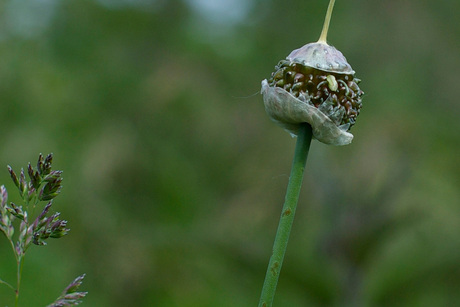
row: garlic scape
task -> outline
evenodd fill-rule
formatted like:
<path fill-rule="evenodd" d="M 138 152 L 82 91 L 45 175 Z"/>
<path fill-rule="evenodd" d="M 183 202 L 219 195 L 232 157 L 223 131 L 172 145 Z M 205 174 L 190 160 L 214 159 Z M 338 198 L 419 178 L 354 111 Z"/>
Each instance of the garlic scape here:
<path fill-rule="evenodd" d="M 361 109 L 363 93 L 358 86 L 360 80 L 354 77 L 355 73 L 341 52 L 326 43 L 326 39 L 331 15 L 335 0 L 330 0 L 322 33 L 318 42 L 308 44 L 291 52 L 285 59 L 280 61 L 269 79 L 262 81 L 262 91 L 265 109 L 269 117 L 297 138 L 292 166 L 281 215 L 265 277 L 258 307 L 272 307 L 277 285 L 288 243 L 298 202 L 307 159 L 312 138 L 331 145 L 345 145 L 351 143 L 353 136 L 349 131 L 356 121 Z"/>

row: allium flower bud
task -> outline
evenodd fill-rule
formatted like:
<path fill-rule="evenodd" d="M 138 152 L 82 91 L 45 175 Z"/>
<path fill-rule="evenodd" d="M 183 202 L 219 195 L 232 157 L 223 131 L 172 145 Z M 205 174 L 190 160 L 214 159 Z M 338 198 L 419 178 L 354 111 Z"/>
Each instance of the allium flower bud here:
<path fill-rule="evenodd" d="M 263 94 L 265 109 L 270 117 L 293 135 L 297 135 L 299 124 L 307 122 L 312 126 L 313 136 L 318 140 L 324 143 L 334 145 L 345 145 L 351 143 L 353 136 L 349 131 L 354 124 L 362 106 L 362 97 L 363 93 L 358 86 L 360 80 L 354 77 L 355 73 L 341 52 L 326 43 L 325 38 L 329 21 L 326 17 L 325 28 L 318 42 L 308 44 L 291 52 L 285 60 L 281 60 L 268 80 L 263 80 L 261 93 Z M 330 20 L 331 6 L 327 14 Z"/>

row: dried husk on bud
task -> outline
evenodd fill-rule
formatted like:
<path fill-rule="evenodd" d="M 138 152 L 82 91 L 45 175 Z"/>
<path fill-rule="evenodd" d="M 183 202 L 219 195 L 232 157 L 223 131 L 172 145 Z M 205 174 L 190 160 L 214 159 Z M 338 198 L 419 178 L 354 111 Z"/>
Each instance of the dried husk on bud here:
<path fill-rule="evenodd" d="M 301 123 L 307 122 L 312 126 L 313 136 L 318 140 L 326 144 L 335 145 L 345 145 L 351 143 L 353 135 L 347 132 L 354 124 L 362 106 L 361 97 L 364 93 L 358 87 L 359 79 L 354 78 L 355 73 L 341 52 L 323 42 L 308 44 L 291 52 L 288 57 L 277 65 L 269 80 L 263 80 L 261 93 L 263 94 L 265 108 L 269 117 L 293 135 L 297 135 L 297 130 Z"/>
<path fill-rule="evenodd" d="M 306 44 L 302 47 L 291 52 L 286 58 L 291 61 L 302 64 L 305 66 L 315 68 L 327 72 L 338 73 L 350 75 L 354 75 L 355 72 L 341 52 L 334 47 L 324 43 L 318 42 Z"/>
<path fill-rule="evenodd" d="M 294 136 L 296 136 L 301 123 L 309 123 L 312 127 L 313 136 L 318 140 L 326 144 L 335 145 L 346 145 L 352 142 L 353 135 L 337 127 L 325 114 L 315 107 L 307 104 L 294 96 L 282 88 L 269 86 L 267 80 L 262 80 L 262 93 L 264 97 L 264 103 L 266 111 L 270 118 Z"/>

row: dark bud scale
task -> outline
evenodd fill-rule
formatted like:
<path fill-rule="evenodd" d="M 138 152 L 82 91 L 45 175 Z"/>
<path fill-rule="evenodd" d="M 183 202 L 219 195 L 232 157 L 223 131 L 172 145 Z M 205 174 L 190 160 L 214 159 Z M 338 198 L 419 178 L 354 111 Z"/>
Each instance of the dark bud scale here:
<path fill-rule="evenodd" d="M 356 78 L 351 74 L 346 74 L 338 72 L 327 71 L 315 68 L 287 59 L 279 62 L 268 81 L 269 85 L 282 88 L 300 100 L 308 104 L 317 108 L 321 111 L 333 121 L 335 125 L 339 126 L 346 131 L 350 129 L 354 124 L 362 106 L 362 98 L 363 93 L 358 86 L 360 80 Z"/>

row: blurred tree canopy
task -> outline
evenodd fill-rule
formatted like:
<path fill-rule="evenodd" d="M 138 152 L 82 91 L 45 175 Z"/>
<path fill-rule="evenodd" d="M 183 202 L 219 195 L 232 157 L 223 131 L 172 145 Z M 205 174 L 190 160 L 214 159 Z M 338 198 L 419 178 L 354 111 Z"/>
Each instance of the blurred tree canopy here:
<path fill-rule="evenodd" d="M 52 301 L 75 275 L 87 273 L 82 289 L 89 292 L 84 306 L 255 306 L 258 300 L 287 183 L 295 141 L 267 118 L 259 93 L 261 80 L 268 77 L 276 64 L 292 50 L 318 39 L 328 0 L 302 1 L 218 0 L 4 0 L 0 5 L 0 125 L 3 144 L 0 148 L 1 182 L 11 187 L 5 165 L 10 164 L 17 169 L 35 160 L 39 152 L 55 154 L 55 168 L 64 170 L 64 189 L 54 207 L 69 221 L 70 235 L 43 248 L 36 247 L 26 258 L 22 286 L 21 306 L 43 306 Z M 342 51 L 356 71 L 365 92 L 364 107 L 353 130 L 354 142 L 347 147 L 331 147 L 313 142 L 299 206 L 275 301 L 275 306 L 453 306 L 460 301 L 460 157 L 458 85 L 460 65 L 460 26 L 457 16 L 459 1 L 355 1 L 337 1 L 328 41 Z M 0 242 L 0 278 L 14 281 L 15 264 L 5 239 Z M 0 306 L 13 305 L 9 288 L 1 287 Z"/>

